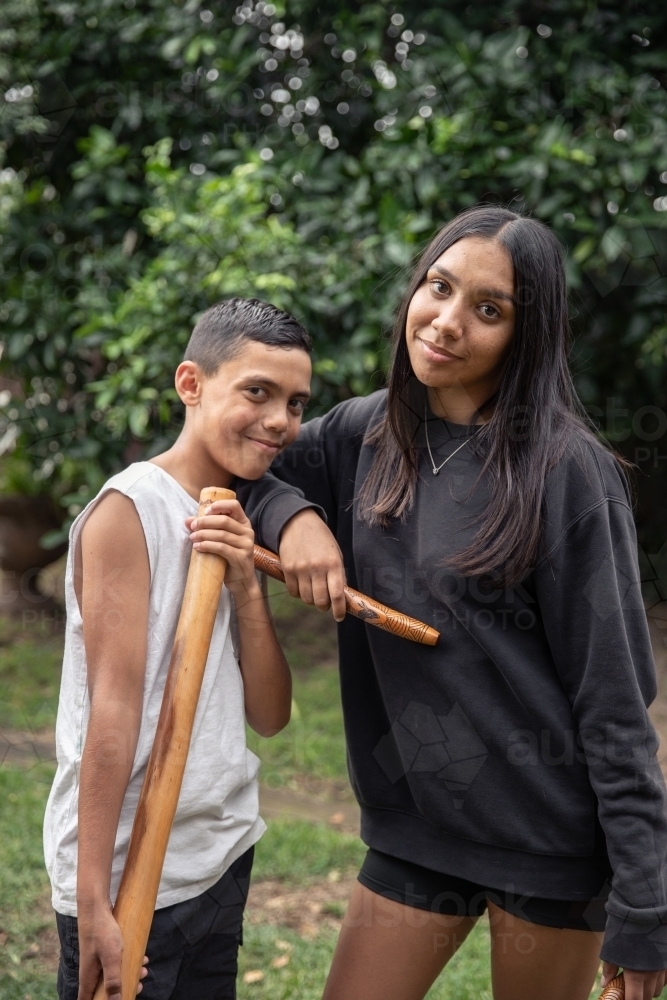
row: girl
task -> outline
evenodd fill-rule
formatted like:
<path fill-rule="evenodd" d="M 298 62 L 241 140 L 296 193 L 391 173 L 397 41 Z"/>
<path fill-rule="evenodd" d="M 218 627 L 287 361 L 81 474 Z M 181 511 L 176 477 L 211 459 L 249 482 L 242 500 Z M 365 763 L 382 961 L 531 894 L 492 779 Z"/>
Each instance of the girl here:
<path fill-rule="evenodd" d="M 486 908 L 490 916 L 493 991 L 497 1000 L 586 1000 L 595 980 L 602 936 L 605 983 L 623 966 L 627 1000 L 646 1000 L 661 993 L 667 962 L 667 823 L 664 782 L 656 759 L 657 739 L 646 712 L 657 688 L 641 594 L 630 496 L 620 462 L 586 429 L 566 366 L 569 340 L 564 269 L 559 243 L 544 225 L 499 207 L 479 207 L 460 214 L 435 237 L 418 262 L 398 314 L 387 390 L 345 402 L 307 424 L 273 469 L 281 481 L 256 485 L 245 506 L 264 545 L 279 549 L 291 593 L 343 617 L 341 552 L 350 585 L 441 630 L 436 648 L 410 644 L 348 617 L 339 626 L 341 682 L 351 781 L 362 810 L 361 834 L 369 849 L 350 903 L 324 994 L 327 1000 L 420 1000 Z M 318 515 L 290 486 L 324 510 L 333 539 Z"/>

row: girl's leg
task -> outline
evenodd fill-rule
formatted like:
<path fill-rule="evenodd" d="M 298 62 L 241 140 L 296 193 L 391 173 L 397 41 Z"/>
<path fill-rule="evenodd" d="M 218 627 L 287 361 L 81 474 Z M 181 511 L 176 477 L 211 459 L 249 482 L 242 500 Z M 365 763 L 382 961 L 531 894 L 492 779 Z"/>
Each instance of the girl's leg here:
<path fill-rule="evenodd" d="M 503 910 L 489 901 L 489 913 L 491 929 L 491 963 L 494 1000 L 588 1000 L 600 962 L 599 956 L 603 935 L 590 931 L 552 928 L 525 921 Z"/>
<path fill-rule="evenodd" d="M 476 918 L 440 915 L 392 901 L 356 883 L 348 906 L 323 995 L 324 1000 L 421 1000 L 442 969 L 464 941 L 476 922 Z"/>

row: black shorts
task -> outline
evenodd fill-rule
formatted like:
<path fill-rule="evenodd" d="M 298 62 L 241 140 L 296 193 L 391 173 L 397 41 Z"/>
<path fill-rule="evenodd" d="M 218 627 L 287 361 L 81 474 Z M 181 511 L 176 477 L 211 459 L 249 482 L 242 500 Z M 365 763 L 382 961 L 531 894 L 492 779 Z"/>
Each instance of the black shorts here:
<path fill-rule="evenodd" d="M 249 887 L 254 848 L 250 849 L 234 862 L 217 883 L 198 897 L 155 911 L 146 951 L 149 960 L 147 977 L 143 981 L 141 1000 L 235 1000 L 238 948 L 242 941 L 242 920 Z M 78 990 L 79 952 L 77 918 L 56 913 L 61 949 L 57 987 L 59 1000 L 77 1000 Z"/>
<path fill-rule="evenodd" d="M 411 907 L 448 915 L 478 917 L 484 912 L 489 901 L 506 911 L 526 921 L 550 927 L 592 931 L 604 931 L 606 922 L 605 904 L 608 891 L 589 901 L 571 901 L 540 898 L 532 895 L 504 892 L 454 876 L 434 871 L 413 863 L 401 860 L 370 848 L 357 878 L 361 884 L 377 894 Z"/>

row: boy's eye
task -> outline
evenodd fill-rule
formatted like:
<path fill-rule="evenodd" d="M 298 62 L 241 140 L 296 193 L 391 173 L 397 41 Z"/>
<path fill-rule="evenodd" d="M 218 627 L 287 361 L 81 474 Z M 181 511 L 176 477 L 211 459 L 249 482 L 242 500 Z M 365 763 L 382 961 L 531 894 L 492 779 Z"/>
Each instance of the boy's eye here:
<path fill-rule="evenodd" d="M 307 405 L 305 400 L 301 399 L 294 399 L 289 402 L 289 407 L 296 410 L 299 414 L 303 413 Z"/>
<path fill-rule="evenodd" d="M 253 397 L 259 400 L 264 399 L 267 395 L 266 389 L 260 386 L 251 386 L 246 388 L 246 391 L 250 393 Z"/>

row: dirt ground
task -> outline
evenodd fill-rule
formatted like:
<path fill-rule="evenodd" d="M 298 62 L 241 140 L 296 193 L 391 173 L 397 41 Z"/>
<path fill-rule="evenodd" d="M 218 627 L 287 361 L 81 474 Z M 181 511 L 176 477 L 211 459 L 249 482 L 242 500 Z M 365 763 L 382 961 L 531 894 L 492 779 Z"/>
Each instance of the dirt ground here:
<path fill-rule="evenodd" d="M 304 888 L 287 888 L 277 880 L 267 880 L 251 884 L 246 913 L 248 923 L 287 927 L 296 930 L 302 937 L 311 938 L 316 936 L 322 925 L 338 930 L 354 883 L 354 877 L 340 878 L 336 872 L 331 872 L 328 877 Z"/>

